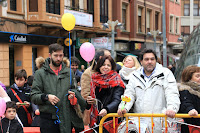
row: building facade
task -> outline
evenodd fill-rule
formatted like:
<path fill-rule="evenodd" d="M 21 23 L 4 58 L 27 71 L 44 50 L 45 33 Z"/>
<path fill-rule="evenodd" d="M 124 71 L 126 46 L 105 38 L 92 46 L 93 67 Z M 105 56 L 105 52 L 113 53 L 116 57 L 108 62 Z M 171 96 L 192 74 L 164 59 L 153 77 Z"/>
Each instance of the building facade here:
<path fill-rule="evenodd" d="M 196 27 L 198 25 L 200 17 L 200 1 L 198 0 L 181 0 L 181 6 L 182 4 L 181 9 L 181 34 L 184 36 L 188 36 L 193 31 L 194 27 Z"/>
<path fill-rule="evenodd" d="M 124 29 L 122 30 L 117 30 L 117 34 L 115 38 L 116 44 L 117 44 L 116 48 L 116 50 L 118 45 L 123 45 L 125 49 L 118 49 L 118 51 L 127 52 L 129 51 L 131 53 L 138 56 L 142 49 L 146 48 L 144 47 L 155 49 L 154 44 L 156 44 L 156 51 L 158 56 L 160 57 L 161 53 L 161 49 L 160 49 L 162 42 L 161 36 L 157 35 L 155 42 L 152 35 L 148 36 L 148 32 L 154 31 L 158 31 L 162 32 L 162 2 L 160 1 L 144 0 L 114 0 L 117 2 L 113 2 L 113 20 L 119 20 L 124 25 Z"/>
<path fill-rule="evenodd" d="M 181 43 L 178 39 L 181 35 L 181 1 L 179 0 L 166 0 L 166 31 L 167 45 L 168 65 L 171 64 L 171 65 L 175 63 L 176 63 L 179 58 L 181 51 L 182 53 L 183 47 L 180 47 Z"/>

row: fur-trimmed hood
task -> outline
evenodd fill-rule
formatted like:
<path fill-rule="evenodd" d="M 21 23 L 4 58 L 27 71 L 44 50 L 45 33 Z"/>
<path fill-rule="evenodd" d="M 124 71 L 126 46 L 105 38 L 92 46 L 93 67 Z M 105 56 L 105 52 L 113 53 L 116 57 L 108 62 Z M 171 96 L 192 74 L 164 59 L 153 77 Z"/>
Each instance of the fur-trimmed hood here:
<path fill-rule="evenodd" d="M 44 58 L 40 56 L 38 57 L 37 57 L 35 61 L 36 65 L 36 66 L 39 70 L 43 65 L 45 62 L 45 58 Z M 64 57 L 63 60 L 63 62 L 67 65 L 65 66 L 69 68 L 69 63 L 70 65 L 69 60 L 67 57 Z"/>
<path fill-rule="evenodd" d="M 188 90 L 190 94 L 192 94 L 198 96 L 200 99 L 200 85 L 194 82 L 181 82 L 183 83 L 179 83 L 178 86 L 179 91 L 181 91 Z"/>

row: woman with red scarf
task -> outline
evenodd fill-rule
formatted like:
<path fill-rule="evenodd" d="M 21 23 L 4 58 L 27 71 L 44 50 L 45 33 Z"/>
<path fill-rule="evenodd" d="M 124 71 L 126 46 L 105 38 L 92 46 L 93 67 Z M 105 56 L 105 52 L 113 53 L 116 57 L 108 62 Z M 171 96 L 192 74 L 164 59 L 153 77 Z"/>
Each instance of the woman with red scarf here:
<path fill-rule="evenodd" d="M 91 120 L 90 127 L 93 127 L 94 125 L 99 123 L 100 119 L 104 116 L 109 113 L 116 113 L 119 105 L 121 101 L 121 95 L 123 95 L 125 86 L 124 85 L 123 81 L 121 79 L 120 75 L 115 71 L 116 67 L 116 63 L 114 61 L 111 56 L 103 56 L 97 63 L 96 68 L 95 66 L 96 74 L 95 72 L 92 76 L 91 83 L 91 91 L 90 96 L 87 97 L 87 101 L 88 107 L 87 109 L 91 108 Z"/>

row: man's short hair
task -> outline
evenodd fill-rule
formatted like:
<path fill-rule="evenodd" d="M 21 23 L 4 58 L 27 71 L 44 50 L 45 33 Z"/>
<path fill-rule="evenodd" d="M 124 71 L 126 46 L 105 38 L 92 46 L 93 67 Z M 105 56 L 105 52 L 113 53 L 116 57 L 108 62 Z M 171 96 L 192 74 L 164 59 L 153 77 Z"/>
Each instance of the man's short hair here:
<path fill-rule="evenodd" d="M 25 69 L 21 69 L 17 70 L 17 71 L 14 76 L 17 80 L 24 77 L 25 81 L 27 78 L 27 74 Z"/>
<path fill-rule="evenodd" d="M 154 55 L 157 62 L 157 56 L 155 51 L 151 49 L 145 49 L 141 52 L 140 57 L 140 61 L 144 60 L 143 59 L 144 54 L 149 53 L 155 54 Z"/>
<path fill-rule="evenodd" d="M 15 102 L 13 101 L 9 101 L 7 102 L 6 103 L 6 111 L 8 108 L 12 108 L 17 110 L 17 106 Z"/>
<path fill-rule="evenodd" d="M 52 54 L 52 53 L 57 51 L 64 50 L 64 47 L 59 44 L 55 43 L 50 45 L 49 46 L 49 53 Z"/>
<path fill-rule="evenodd" d="M 105 51 L 109 51 L 109 50 L 102 48 L 97 50 L 96 50 L 95 54 L 95 58 L 94 56 L 96 63 L 98 61 L 100 56 L 104 56 Z"/>
<path fill-rule="evenodd" d="M 79 65 L 80 63 L 79 59 L 77 57 L 73 56 L 72 58 L 71 56 L 71 63 L 73 63 Z"/>

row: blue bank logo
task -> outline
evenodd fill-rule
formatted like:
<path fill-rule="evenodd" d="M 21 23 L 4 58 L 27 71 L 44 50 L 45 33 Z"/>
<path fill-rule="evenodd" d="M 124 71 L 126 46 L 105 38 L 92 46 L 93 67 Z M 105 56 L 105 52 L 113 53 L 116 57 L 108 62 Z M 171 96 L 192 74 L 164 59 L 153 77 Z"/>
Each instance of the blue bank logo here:
<path fill-rule="evenodd" d="M 20 35 L 16 35 L 14 34 L 9 37 L 10 38 L 9 42 L 15 42 L 26 43 L 27 41 L 26 36 Z"/>

